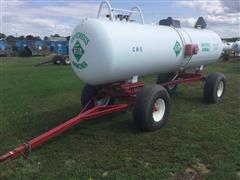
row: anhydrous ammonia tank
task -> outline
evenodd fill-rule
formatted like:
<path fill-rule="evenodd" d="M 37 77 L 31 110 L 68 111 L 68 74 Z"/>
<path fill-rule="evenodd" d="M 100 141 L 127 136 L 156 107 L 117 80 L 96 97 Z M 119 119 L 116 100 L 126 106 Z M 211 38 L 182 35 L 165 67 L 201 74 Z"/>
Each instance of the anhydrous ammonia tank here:
<path fill-rule="evenodd" d="M 223 49 L 224 51 L 228 51 L 233 50 L 233 46 L 232 48 L 233 44 L 233 42 L 223 42 Z"/>
<path fill-rule="evenodd" d="M 185 69 L 209 64 L 217 61 L 221 54 L 223 45 L 220 36 L 212 31 L 205 29 L 183 28 L 177 28 L 169 26 L 144 24 L 139 23 L 86 18 L 75 28 L 71 36 L 69 49 L 71 62 L 73 68 L 78 77 L 88 84 L 95 85 L 110 83 L 126 80 L 136 75 L 142 76 L 152 74 L 157 74 L 171 72 L 175 72 L 181 69 Z M 185 46 L 194 44 L 199 50 L 193 55 L 187 55 Z"/>
<path fill-rule="evenodd" d="M 235 53 L 240 53 L 240 40 L 237 40 L 234 44 L 233 42 L 232 49 L 233 49 Z"/>

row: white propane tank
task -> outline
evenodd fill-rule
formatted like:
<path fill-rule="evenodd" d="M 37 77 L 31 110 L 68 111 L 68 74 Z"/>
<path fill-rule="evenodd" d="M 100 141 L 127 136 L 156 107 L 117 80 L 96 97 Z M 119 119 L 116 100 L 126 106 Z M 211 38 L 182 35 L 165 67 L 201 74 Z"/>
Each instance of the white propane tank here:
<path fill-rule="evenodd" d="M 85 82 L 92 85 L 96 85 L 116 82 L 128 79 L 135 75 L 142 76 L 151 74 L 155 74 L 171 72 L 175 72 L 181 69 L 185 69 L 209 64 L 217 61 L 221 54 L 223 45 L 220 37 L 215 32 L 204 29 L 182 28 L 177 28 L 168 26 L 144 24 L 139 24 L 141 23 L 86 18 L 74 29 L 69 44 L 69 54 L 72 66 L 77 76 Z M 185 56 L 185 44 L 197 44 L 199 49 L 196 55 Z"/>
<path fill-rule="evenodd" d="M 233 50 L 233 46 L 232 48 L 233 45 L 233 42 L 223 42 L 223 51 L 229 51 Z"/>
<path fill-rule="evenodd" d="M 236 42 L 232 44 L 232 48 L 235 53 L 240 53 L 240 40 L 237 40 Z"/>

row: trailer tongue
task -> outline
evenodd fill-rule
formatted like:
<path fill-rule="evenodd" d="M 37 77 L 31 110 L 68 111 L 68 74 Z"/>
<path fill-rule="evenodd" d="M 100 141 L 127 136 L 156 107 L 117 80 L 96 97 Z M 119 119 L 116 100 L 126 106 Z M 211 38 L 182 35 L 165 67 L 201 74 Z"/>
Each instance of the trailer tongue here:
<path fill-rule="evenodd" d="M 11 151 L 0 157 L 0 162 L 2 162 L 6 160 L 9 160 L 14 159 L 22 155 L 22 156 L 26 157 L 31 151 L 44 143 L 54 137 L 58 135 L 72 127 L 83 121 L 89 120 L 89 119 L 102 116 L 116 112 L 127 109 L 128 108 L 128 104 L 121 104 L 117 105 L 111 105 L 104 107 L 103 106 L 95 107 L 82 113 L 62 124 L 52 129 L 29 141 L 18 146 L 18 147 Z"/>

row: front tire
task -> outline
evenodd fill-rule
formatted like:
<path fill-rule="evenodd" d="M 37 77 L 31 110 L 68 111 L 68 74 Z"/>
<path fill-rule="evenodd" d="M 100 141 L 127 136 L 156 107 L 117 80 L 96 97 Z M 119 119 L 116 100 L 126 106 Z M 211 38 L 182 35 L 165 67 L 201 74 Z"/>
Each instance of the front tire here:
<path fill-rule="evenodd" d="M 163 87 L 159 85 L 152 85 L 150 86 L 144 87 L 137 95 L 133 111 L 133 117 L 136 127 L 142 131 L 153 131 L 159 129 L 164 126 L 168 119 L 168 118 L 170 111 L 170 97 L 166 89 Z"/>
<path fill-rule="evenodd" d="M 177 74 L 175 73 L 166 73 L 164 74 L 160 74 L 157 76 L 157 80 L 156 83 L 158 84 L 165 83 L 171 81 L 171 79 Z M 171 97 L 174 93 L 175 95 L 175 93 L 177 89 L 177 84 L 173 85 L 170 85 L 165 87 Z"/>
<path fill-rule="evenodd" d="M 99 97 L 93 97 L 96 96 L 99 90 L 101 90 L 101 87 L 97 86 L 93 86 L 88 84 L 86 84 L 83 89 L 82 91 L 81 98 L 81 103 L 83 107 L 87 106 L 86 109 L 88 109 L 92 108 L 96 106 L 105 106 L 114 104 L 115 100 L 115 99 L 109 96 L 102 97 L 98 98 Z"/>
<path fill-rule="evenodd" d="M 223 56 L 223 60 L 225 61 L 229 61 L 229 54 L 228 53 L 224 53 Z"/>
<path fill-rule="evenodd" d="M 226 80 L 224 74 L 220 73 L 210 73 L 206 79 L 204 87 L 204 98 L 206 102 L 211 103 L 216 103 L 223 100 L 226 86 Z"/>

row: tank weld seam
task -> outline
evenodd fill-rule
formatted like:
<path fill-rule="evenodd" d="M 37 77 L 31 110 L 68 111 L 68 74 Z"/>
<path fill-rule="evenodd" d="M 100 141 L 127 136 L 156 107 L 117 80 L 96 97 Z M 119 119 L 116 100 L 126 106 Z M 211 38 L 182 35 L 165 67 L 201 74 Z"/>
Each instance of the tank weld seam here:
<path fill-rule="evenodd" d="M 192 44 L 193 42 L 191 38 L 187 32 L 183 29 L 181 29 L 184 33 L 185 31 L 185 33 L 188 37 L 190 40 Z M 193 56 L 194 55 L 192 55 L 184 66 L 187 66 L 191 60 Z"/>
<path fill-rule="evenodd" d="M 183 44 L 184 54 L 185 52 L 185 47 L 186 43 L 184 38 L 182 34 L 183 33 L 179 33 L 181 32 L 177 30 L 178 29 L 172 26 L 169 27 L 171 27 L 176 31 L 180 38 Z M 181 68 L 185 67 L 185 65 L 186 67 L 188 63 L 189 65 L 189 63 L 192 58 L 192 56 L 190 57 L 189 58 L 186 63 L 182 62 L 185 64 L 181 64 Z M 191 43 L 192 41 L 190 37 Z M 187 36 L 188 36 L 188 35 L 186 32 Z"/>

